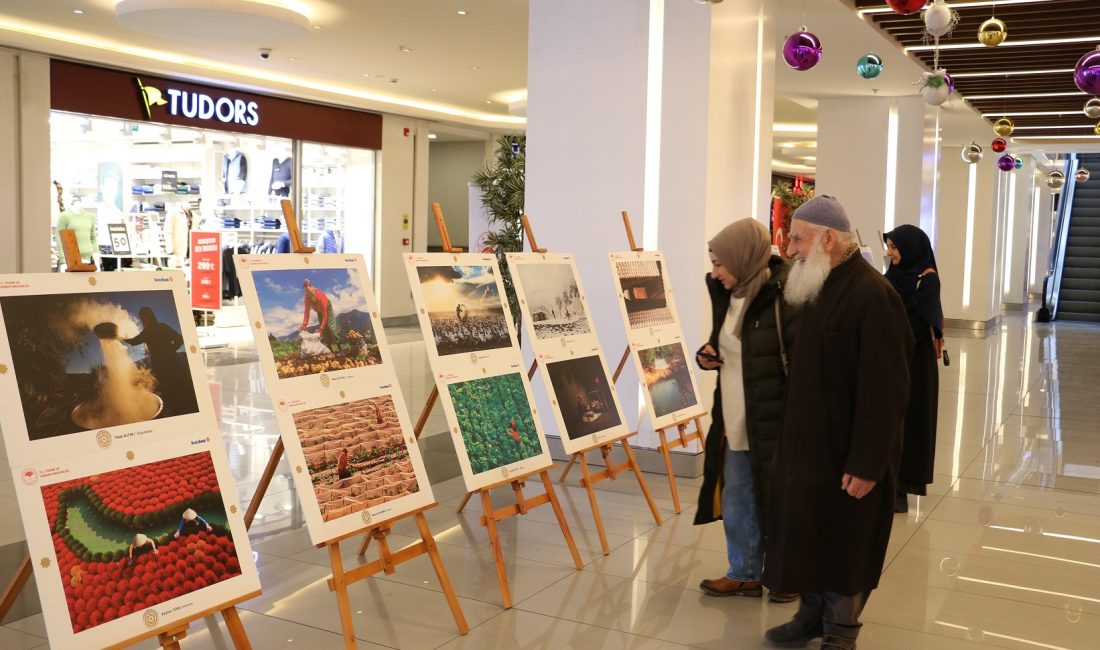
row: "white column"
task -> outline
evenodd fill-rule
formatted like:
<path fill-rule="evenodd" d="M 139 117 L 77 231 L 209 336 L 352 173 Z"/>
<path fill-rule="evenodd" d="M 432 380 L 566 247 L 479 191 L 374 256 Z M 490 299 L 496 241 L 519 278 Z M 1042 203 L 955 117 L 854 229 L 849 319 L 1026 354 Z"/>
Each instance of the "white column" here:
<path fill-rule="evenodd" d="M 1030 230 L 1029 237 L 1027 281 L 1029 294 L 1041 294 L 1050 258 L 1051 232 L 1054 223 L 1055 195 L 1046 184 L 1046 178 L 1052 168 L 1040 165 L 1035 172 L 1032 205 L 1032 211 L 1029 217 Z"/>
<path fill-rule="evenodd" d="M 938 183 L 939 155 L 935 134 L 938 129 L 936 114 L 918 97 L 843 97 L 821 99 L 818 106 L 817 193 L 835 196 L 845 207 L 854 227 L 858 229 L 864 243 L 878 249 L 877 233 L 886 232 L 903 223 L 917 225 L 933 236 L 937 203 L 926 199 L 934 196 L 933 187 Z"/>
<path fill-rule="evenodd" d="M 574 253 L 609 363 L 615 364 L 626 342 L 606 255 L 627 245 L 618 213 L 629 211 L 638 243 L 665 252 L 689 352 L 701 343 L 709 326 L 709 305 L 703 281 L 707 238 L 730 221 L 745 217 L 768 219 L 775 36 L 772 22 L 775 0 L 747 0 L 711 5 L 669 0 L 532 0 L 530 11 L 526 208 L 541 244 L 552 250 Z M 634 368 L 629 365 L 618 386 L 624 408 L 631 420 L 640 412 Z M 651 430 L 643 424 L 640 446 L 656 446 Z M 708 405 L 711 387 L 701 386 Z"/>
<path fill-rule="evenodd" d="M 1008 174 L 1007 200 L 1004 212 L 1003 265 L 1001 278 L 1003 303 L 1020 306 L 1026 302 L 1028 290 L 1028 256 L 1033 214 L 1035 209 L 1036 187 L 1035 160 L 1030 156 L 1024 156 L 1025 167 Z"/>

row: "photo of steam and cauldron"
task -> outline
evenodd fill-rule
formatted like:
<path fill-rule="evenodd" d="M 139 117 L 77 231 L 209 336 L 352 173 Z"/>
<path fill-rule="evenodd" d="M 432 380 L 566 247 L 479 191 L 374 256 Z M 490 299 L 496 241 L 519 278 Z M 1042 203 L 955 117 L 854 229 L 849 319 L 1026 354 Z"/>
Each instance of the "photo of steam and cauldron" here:
<path fill-rule="evenodd" d="M 167 290 L 8 296 L 0 299 L 25 421 L 31 441 L 198 412 L 198 406 L 173 293 Z"/>

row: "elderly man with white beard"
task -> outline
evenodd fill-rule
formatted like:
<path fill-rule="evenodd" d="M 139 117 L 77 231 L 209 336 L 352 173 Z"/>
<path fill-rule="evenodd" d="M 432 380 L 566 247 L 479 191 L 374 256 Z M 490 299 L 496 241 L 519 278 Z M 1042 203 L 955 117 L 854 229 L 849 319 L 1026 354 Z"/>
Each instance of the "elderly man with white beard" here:
<path fill-rule="evenodd" d="M 796 261 L 785 288 L 786 300 L 803 306 L 798 341 L 793 352 L 783 418 L 773 472 L 763 582 L 773 592 L 801 594 L 799 609 L 791 621 L 766 631 L 765 642 L 773 647 L 802 647 L 815 637 L 823 636 L 822 649 L 849 650 L 856 648 L 862 609 L 880 577 L 890 532 L 904 418 L 909 392 L 908 360 L 913 340 L 903 303 L 888 282 L 860 256 L 845 210 L 835 198 L 819 194 L 793 213 L 788 252 Z"/>

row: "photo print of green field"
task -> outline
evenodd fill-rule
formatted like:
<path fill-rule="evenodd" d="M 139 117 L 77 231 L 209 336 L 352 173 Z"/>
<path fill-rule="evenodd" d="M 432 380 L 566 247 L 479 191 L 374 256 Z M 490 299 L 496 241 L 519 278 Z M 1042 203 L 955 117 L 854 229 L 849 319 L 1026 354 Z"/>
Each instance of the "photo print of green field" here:
<path fill-rule="evenodd" d="M 84 631 L 216 584 L 242 574 L 241 564 L 229 527 L 211 453 L 203 452 L 91 475 L 41 487 L 41 493 L 51 534 L 73 634 Z"/>
<path fill-rule="evenodd" d="M 621 293 L 631 329 L 636 329 L 675 323 L 674 315 L 668 306 L 665 290 L 662 263 L 656 260 L 618 261 L 615 266 Z"/>
<path fill-rule="evenodd" d="M 443 356 L 504 348 L 512 346 L 504 309 L 491 266 L 425 266 L 416 268 L 420 283 L 420 287 L 427 310 L 438 356 Z"/>
<path fill-rule="evenodd" d="M 697 401 L 688 364 L 681 343 L 675 343 L 638 351 L 642 367 L 644 380 L 655 414 L 658 418 L 695 405 Z"/>
<path fill-rule="evenodd" d="M 542 449 L 523 381 L 518 372 L 450 384 L 448 389 L 473 475 L 503 467 L 542 454 Z"/>
<path fill-rule="evenodd" d="M 9 296 L 0 299 L 29 440 L 36 440 L 198 412 L 198 402 L 172 290 L 148 290 Z"/>
<path fill-rule="evenodd" d="M 395 405 L 391 395 L 377 397 L 303 411 L 293 416 L 298 435 L 323 521 L 329 521 L 415 493 L 420 489 Z"/>
<path fill-rule="evenodd" d="M 621 423 L 601 359 L 598 355 L 584 357 L 546 364 L 556 400 L 570 440 L 589 435 L 617 426 Z"/>
<path fill-rule="evenodd" d="M 361 278 L 356 268 L 264 270 L 252 273 L 278 376 L 282 379 L 357 368 L 383 363 Z"/>

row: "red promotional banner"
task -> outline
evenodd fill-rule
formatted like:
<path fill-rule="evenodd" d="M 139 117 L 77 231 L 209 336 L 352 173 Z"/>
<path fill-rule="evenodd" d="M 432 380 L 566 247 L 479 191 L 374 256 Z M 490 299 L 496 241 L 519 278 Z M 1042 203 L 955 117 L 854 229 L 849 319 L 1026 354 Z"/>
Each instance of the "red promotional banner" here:
<path fill-rule="evenodd" d="M 210 310 L 220 310 L 222 289 L 221 284 L 222 275 L 221 256 L 221 234 L 217 232 L 204 232 L 192 231 L 190 235 L 191 253 L 191 305 L 193 309 Z"/>

